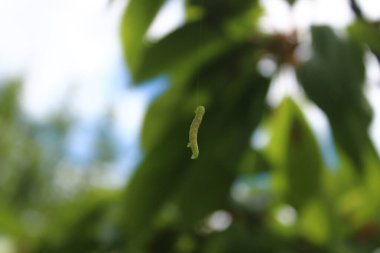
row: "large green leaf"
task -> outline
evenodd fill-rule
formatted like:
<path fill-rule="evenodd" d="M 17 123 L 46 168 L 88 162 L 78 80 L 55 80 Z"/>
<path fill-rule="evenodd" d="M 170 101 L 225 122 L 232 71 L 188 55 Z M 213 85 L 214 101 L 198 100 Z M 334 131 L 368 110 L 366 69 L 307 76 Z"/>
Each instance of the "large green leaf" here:
<path fill-rule="evenodd" d="M 134 80 L 138 82 L 149 79 L 160 74 L 165 74 L 174 73 L 178 70 L 181 71 L 194 69 L 194 67 L 199 67 L 199 64 L 208 60 L 214 56 L 219 54 L 229 46 L 232 41 L 223 33 L 214 29 L 211 29 L 200 22 L 193 22 L 185 25 L 167 36 L 161 40 L 146 47 L 142 56 L 140 63 L 132 73 L 134 76 Z"/>
<path fill-rule="evenodd" d="M 172 87 L 184 87 L 180 90 L 173 89 L 170 96 L 163 96 L 161 102 L 152 105 L 159 114 L 148 114 L 143 132 L 143 136 L 160 123 L 165 114 L 171 117 L 164 117 L 169 123 L 156 133 L 158 137 L 146 139 L 146 156 L 128 185 L 126 190 L 125 201 L 126 209 L 125 216 L 126 226 L 134 241 L 143 245 L 145 240 L 149 239 L 154 228 L 154 220 L 164 205 L 169 201 L 174 201 L 182 218 L 180 223 L 192 226 L 194 222 L 203 217 L 222 205 L 228 197 L 229 188 L 235 176 L 240 160 L 249 146 L 249 138 L 263 111 L 265 94 L 268 87 L 268 80 L 261 77 L 251 68 L 255 63 L 255 51 L 245 45 L 241 45 L 236 49 L 230 51 L 204 67 L 199 76 L 193 77 L 200 81 L 196 86 L 193 79 L 189 79 L 185 85 L 176 85 Z M 188 137 L 188 132 L 196 102 L 197 92 L 205 93 L 211 99 L 205 100 L 206 114 L 199 133 L 200 155 L 199 160 L 190 160 L 191 152 L 186 146 Z M 193 206 L 195 200 L 199 203 Z"/>
<path fill-rule="evenodd" d="M 330 253 L 339 251 L 330 250 L 330 248 L 318 246 L 314 244 L 299 238 L 294 238 L 290 236 L 284 237 L 274 231 L 269 230 L 261 226 L 254 227 L 250 226 L 245 223 L 242 223 L 231 226 L 228 230 L 222 232 L 210 234 L 204 242 L 201 252 L 204 253 L 236 253 L 259 252 L 278 252 L 282 253 L 307 252 L 314 253 L 319 252 Z M 344 252 L 343 250 L 338 252 Z"/>
<path fill-rule="evenodd" d="M 367 44 L 377 55 L 380 55 L 380 31 L 375 25 L 362 21 L 356 21 L 356 22 L 352 24 L 349 28 L 349 32 L 351 37 L 357 41 L 363 43 Z"/>
<path fill-rule="evenodd" d="M 16 235 L 18 236 L 23 234 L 22 223 L 22 222 L 19 218 L 18 213 L 17 213 L 8 206 L 10 205 L 4 205 L 4 203 L 0 203 L 0 233 L 13 236 Z"/>
<path fill-rule="evenodd" d="M 143 43 L 143 40 L 146 30 L 159 7 L 158 2 L 154 4 L 138 4 L 132 1 L 129 6 L 123 20 L 122 31 L 122 36 L 124 43 L 124 48 L 133 79 L 137 83 L 154 77 L 160 74 L 172 74 L 179 70 L 181 72 L 193 70 L 222 52 L 237 40 L 244 40 L 248 38 L 254 29 L 259 12 L 255 11 L 258 8 L 249 1 L 242 1 L 246 4 L 237 4 L 233 1 L 228 1 L 223 4 L 216 2 L 211 5 L 213 7 L 216 3 L 217 9 L 223 8 L 227 11 L 225 16 L 223 13 L 217 12 L 217 16 L 223 18 L 216 23 L 210 24 L 208 21 L 207 16 L 194 22 L 189 22 L 157 42 Z M 242 16 L 231 15 L 227 14 L 234 10 L 233 13 L 238 12 Z M 203 8 L 207 10 L 210 7 L 207 3 Z M 138 16 L 138 12 L 144 13 L 143 17 Z M 153 7 L 141 7 L 145 5 L 153 5 Z M 213 14 L 216 8 L 212 8 Z M 246 9 L 241 7 L 246 5 Z M 137 21 L 137 27 L 134 26 Z"/>
<path fill-rule="evenodd" d="M 204 242 L 202 253 L 238 253 L 255 252 L 259 249 L 261 249 L 262 243 L 252 243 L 254 235 L 251 231 L 243 227 L 239 227 L 235 226 L 237 227 L 232 227 L 225 231 L 221 233 L 217 233 L 210 236 L 207 241 Z"/>
<path fill-rule="evenodd" d="M 206 108 L 206 114 L 202 128 L 199 134 L 199 140 L 201 147 L 201 153 L 199 159 L 191 164 L 189 170 L 184 178 L 176 197 L 182 217 L 181 223 L 190 226 L 200 219 L 214 210 L 223 207 L 228 196 L 230 187 L 238 172 L 240 163 L 249 148 L 249 140 L 252 132 L 258 123 L 264 110 L 265 100 L 265 96 L 268 86 L 268 81 L 259 76 L 255 72 L 251 72 L 251 74 L 243 78 L 243 80 L 236 80 L 233 84 L 228 81 L 222 79 L 215 81 L 221 85 L 231 85 L 219 91 L 215 91 L 216 99 Z M 229 94 L 230 100 L 226 99 Z"/>
<path fill-rule="evenodd" d="M 195 6 L 202 8 L 203 12 L 204 20 L 206 24 L 216 25 L 220 25 L 224 21 L 231 18 L 236 16 L 243 15 L 244 12 L 257 5 L 258 0 L 209 0 L 205 1 L 201 0 L 187 0 L 188 8 L 191 8 Z"/>
<path fill-rule="evenodd" d="M 335 138 L 339 146 L 354 163 L 357 168 L 362 168 L 364 161 L 363 153 L 370 152 L 375 155 L 373 146 L 368 136 L 368 127 L 371 121 L 372 115 L 371 110 L 363 93 L 363 85 L 365 73 L 363 59 L 363 51 L 361 47 L 351 41 L 338 38 L 330 28 L 326 27 L 312 27 L 313 47 L 313 57 L 298 68 L 297 75 L 307 94 L 327 115 L 332 127 Z"/>
<path fill-rule="evenodd" d="M 165 0 L 156 0 L 152 1 L 146 0 L 130 0 L 126 10 L 124 13 L 121 24 L 121 37 L 123 42 L 123 46 L 125 57 L 132 72 L 134 73 L 139 63 L 144 46 L 143 43 L 143 39 L 148 29 Z"/>
<path fill-rule="evenodd" d="M 331 222 L 330 223 L 331 218 L 329 210 L 331 208 L 326 205 L 328 203 L 321 201 L 319 198 L 307 203 L 300 214 L 300 228 L 302 235 L 310 241 L 318 245 L 325 245 L 334 237 L 333 233 L 336 232 L 336 228 L 333 228 Z"/>
<path fill-rule="evenodd" d="M 53 252 L 59 253 L 64 252 L 80 253 L 81 252 L 105 252 L 100 250 L 110 251 L 110 247 L 114 246 L 115 241 L 121 237 L 115 225 L 116 221 L 115 215 L 110 215 L 110 211 L 114 208 L 115 198 L 116 194 L 112 192 L 93 191 L 88 196 L 79 197 L 68 203 L 62 205 L 54 211 L 54 216 L 49 218 L 49 222 L 42 239 L 32 252 L 36 253 Z M 112 239 L 103 231 L 107 228 L 107 232 L 113 234 Z"/>
<path fill-rule="evenodd" d="M 152 103 L 148 109 L 144 119 L 142 130 L 141 142 L 144 152 L 150 152 L 151 149 L 156 146 L 158 141 L 160 141 L 167 130 L 175 119 L 174 115 L 178 115 L 176 106 L 181 103 L 184 99 L 184 87 L 181 85 L 177 85 L 170 87 L 170 89 L 160 96 L 154 101 Z"/>
<path fill-rule="evenodd" d="M 321 189 L 321 175 L 323 166 L 318 146 L 314 136 L 305 120 L 303 115 L 299 108 L 292 100 L 288 98 L 281 105 L 275 113 L 272 123 L 272 137 L 268 151 L 270 156 L 278 167 L 278 171 L 276 171 L 276 180 L 284 180 L 279 184 L 283 186 L 278 190 L 284 191 L 289 203 L 299 208 L 318 194 Z"/>

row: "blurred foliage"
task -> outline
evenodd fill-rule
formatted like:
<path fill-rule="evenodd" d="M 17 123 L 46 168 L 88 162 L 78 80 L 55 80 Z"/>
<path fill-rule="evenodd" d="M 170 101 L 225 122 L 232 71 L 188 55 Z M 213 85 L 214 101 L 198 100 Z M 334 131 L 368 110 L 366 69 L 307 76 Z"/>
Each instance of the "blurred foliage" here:
<path fill-rule="evenodd" d="M 344 35 L 327 26 L 311 26 L 311 46 L 294 32 L 287 34 L 264 34 L 257 26 L 263 10 L 257 0 L 186 0 L 186 23 L 161 39 L 150 42 L 145 35 L 165 1 L 130 0 L 121 22 L 121 35 L 126 61 L 136 86 L 160 75 L 169 76 L 170 84 L 167 90 L 152 102 L 145 117 L 141 139 L 143 158 L 123 190 L 112 191 L 86 186 L 86 180 L 80 182 L 72 194 L 67 195 L 55 184 L 57 163 L 64 149 L 64 140 L 73 120 L 59 115 L 46 126 L 34 124 L 19 112 L 17 100 L 18 84 L 5 86 L 0 95 L 0 125 L 2 136 L 0 140 L 1 187 L 0 196 L 0 238 L 11 238 L 17 245 L 15 252 L 43 253 L 48 252 L 144 253 L 157 252 L 199 253 L 279 252 L 338 253 L 377 252 L 380 245 L 380 189 L 378 185 L 380 178 L 379 156 L 368 133 L 373 115 L 365 94 L 366 69 L 365 54 L 379 54 L 380 31 L 376 23 L 365 21 L 357 4 L 351 4 L 357 16 Z M 317 107 L 326 115 L 332 131 L 334 157 L 338 161 L 334 168 L 326 164 L 316 135 L 304 114 L 304 105 Z M 268 105 L 266 99 L 272 82 L 283 68 L 294 70 L 299 85 L 306 93 L 303 103 L 288 96 L 275 108 Z M 190 160 L 191 152 L 186 146 L 189 128 L 196 105 L 205 105 L 206 112 L 198 137 L 200 152 L 199 160 Z M 100 132 L 95 157 L 105 163 L 115 159 L 107 122 Z M 272 59 L 278 70 L 269 74 L 257 67 L 263 59 Z M 295 53 L 300 43 L 311 48 L 311 56 L 305 61 L 300 60 Z M 256 134 L 268 136 L 268 143 L 258 148 L 252 140 Z M 40 131 L 51 134 L 41 142 Z M 288 1 L 290 6 L 298 1 Z"/>
<path fill-rule="evenodd" d="M 363 50 L 361 46 L 356 44 L 349 40 L 339 39 L 329 27 L 315 27 L 312 29 L 313 43 L 313 50 L 314 54 L 312 58 L 298 69 L 298 77 L 309 97 L 326 113 L 334 133 L 335 139 L 340 148 L 353 160 L 355 166 L 359 169 L 363 167 L 367 152 L 374 151 L 370 140 L 367 131 L 372 118 L 372 112 L 364 96 L 363 91 L 365 72 L 363 60 Z"/>
<path fill-rule="evenodd" d="M 104 237 L 103 231 L 108 225 L 104 225 L 102 221 L 97 224 L 93 224 L 93 217 L 103 217 L 108 220 L 113 220 L 111 216 L 107 218 L 103 211 L 115 195 L 114 190 L 104 190 L 91 183 L 91 178 L 99 177 L 98 173 L 105 170 L 109 161 L 114 158 L 109 154 L 114 145 L 110 135 L 106 119 L 104 125 L 99 128 L 93 149 L 94 157 L 87 166 L 94 169 L 88 170 L 70 161 L 67 152 L 67 137 L 75 124 L 75 120 L 63 111 L 58 112 L 50 117 L 47 121 L 35 121 L 23 113 L 18 100 L 22 85 L 20 80 L 1 84 L 0 91 L 0 127 L 1 131 L 0 148 L 0 253 L 25 252 L 53 252 L 59 249 L 63 252 L 69 251 L 73 244 L 81 245 L 84 239 L 78 235 L 84 235 L 79 228 L 84 228 L 83 220 L 87 218 L 88 236 L 88 244 L 92 244 L 97 238 Z M 99 231 L 94 231 L 97 226 Z"/>

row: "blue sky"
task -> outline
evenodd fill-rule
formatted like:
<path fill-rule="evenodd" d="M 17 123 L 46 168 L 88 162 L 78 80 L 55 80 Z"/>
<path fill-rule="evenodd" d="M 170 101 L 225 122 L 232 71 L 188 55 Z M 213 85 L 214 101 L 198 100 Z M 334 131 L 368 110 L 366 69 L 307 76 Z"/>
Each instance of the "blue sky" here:
<path fill-rule="evenodd" d="M 21 100 L 24 111 L 37 120 L 42 120 L 65 104 L 67 111 L 86 124 L 92 125 L 111 108 L 116 118 L 115 131 L 126 147 L 136 150 L 139 132 L 146 108 L 154 95 L 158 94 L 161 86 L 147 85 L 137 88 L 131 86 L 127 69 L 123 61 L 119 35 L 119 21 L 127 0 L 114 0 L 111 5 L 108 0 L 0 0 L 0 80 L 21 76 L 25 83 Z M 307 28 L 312 24 L 328 24 L 340 29 L 352 21 L 353 16 L 346 0 L 299 0 L 292 9 L 282 0 L 260 0 L 267 12 L 261 22 L 261 29 L 268 32 L 287 32 L 295 27 L 299 30 L 307 44 Z M 285 95 L 293 96 L 302 106 L 322 145 L 331 137 L 326 118 L 320 110 L 305 100 L 302 90 L 297 86 L 294 73 L 285 67 L 274 81 L 267 99 L 268 103 L 276 106 Z M 181 25 L 184 19 L 183 0 L 169 0 L 154 22 L 147 35 L 148 39 L 157 39 Z M 378 64 L 374 58 L 369 55 L 367 59 L 368 64 L 366 93 L 375 110 L 375 118 L 370 131 L 380 151 L 380 73 Z M 360 0 L 359 2 L 368 18 L 380 19 L 380 2 L 376 0 Z M 270 59 L 263 63 L 263 67 L 270 65 Z M 165 79 L 158 79 L 156 83 L 165 83 Z M 136 164 L 132 162 L 127 166 L 131 168 Z M 135 158 L 127 156 L 131 161 Z"/>

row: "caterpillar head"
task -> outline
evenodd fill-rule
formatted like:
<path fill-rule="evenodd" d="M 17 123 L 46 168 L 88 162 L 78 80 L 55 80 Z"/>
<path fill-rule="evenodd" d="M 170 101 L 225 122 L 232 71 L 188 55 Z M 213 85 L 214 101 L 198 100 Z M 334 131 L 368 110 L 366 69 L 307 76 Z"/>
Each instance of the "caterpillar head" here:
<path fill-rule="evenodd" d="M 194 112 L 197 114 L 204 114 L 205 112 L 205 107 L 203 106 L 198 106 Z"/>

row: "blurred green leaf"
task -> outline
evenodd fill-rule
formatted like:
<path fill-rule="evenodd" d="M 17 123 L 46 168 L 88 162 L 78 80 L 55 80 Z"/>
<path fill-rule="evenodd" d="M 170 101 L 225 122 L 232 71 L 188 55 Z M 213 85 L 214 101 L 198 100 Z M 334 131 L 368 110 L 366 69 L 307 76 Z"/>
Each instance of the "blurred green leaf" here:
<path fill-rule="evenodd" d="M 193 22 L 185 25 L 167 36 L 161 40 L 146 47 L 142 56 L 140 64 L 134 69 L 132 69 L 132 73 L 136 82 L 140 82 L 151 78 L 157 75 L 167 73 L 167 74 L 177 72 L 175 70 L 184 71 L 184 69 L 191 70 L 198 68 L 200 64 L 219 54 L 229 46 L 231 45 L 231 40 L 225 35 L 219 31 L 211 29 L 200 22 Z"/>
<path fill-rule="evenodd" d="M 351 38 L 361 43 L 364 43 L 368 45 L 375 53 L 380 55 L 380 30 L 374 25 L 364 21 L 360 20 L 358 20 L 349 27 L 348 30 L 350 34 Z"/>
<path fill-rule="evenodd" d="M 272 165 L 264 151 L 260 150 L 249 149 L 244 155 L 241 162 L 240 167 L 240 173 L 243 175 L 248 175 L 252 173 L 263 172 L 267 172 L 273 169 L 273 165 Z"/>
<path fill-rule="evenodd" d="M 303 235 L 312 242 L 318 245 L 324 245 L 328 243 L 332 237 L 331 233 L 333 232 L 329 219 L 329 214 L 327 208 L 321 201 L 315 200 L 306 205 L 303 209 L 301 215 L 300 214 L 302 236 Z"/>
<path fill-rule="evenodd" d="M 237 253 L 256 252 L 258 248 L 257 243 L 252 243 L 253 238 L 253 234 L 249 230 L 239 227 L 232 227 L 226 231 L 209 236 L 211 237 L 205 243 L 202 253 Z"/>
<path fill-rule="evenodd" d="M 378 208 L 378 206 L 374 197 L 365 187 L 355 185 L 342 194 L 336 204 L 338 212 L 344 217 L 350 217 L 348 223 L 351 225 L 344 229 L 348 230 L 353 229 L 353 227 L 357 227 L 367 222 L 371 219 Z"/>
<path fill-rule="evenodd" d="M 299 107 L 290 98 L 286 98 L 282 103 L 278 109 L 274 113 L 274 117 L 272 123 L 272 138 L 268 148 L 269 154 L 275 163 L 280 168 L 277 174 L 280 180 L 286 180 L 282 182 L 285 188 L 279 191 L 284 191 L 290 204 L 298 208 L 302 207 L 304 204 L 318 194 L 321 188 L 321 175 L 323 166 L 318 146 L 314 136 L 309 127 Z"/>
<path fill-rule="evenodd" d="M 188 85 L 183 85 L 182 89 L 173 89 L 170 96 L 163 96 L 161 102 L 153 104 L 152 107 L 157 107 L 155 111 L 171 116 L 167 125 L 155 139 L 153 145 L 146 143 L 149 147 L 145 158 L 128 185 L 126 192 L 126 225 L 131 233 L 140 235 L 145 233 L 149 234 L 152 229 L 150 224 L 162 205 L 172 197 L 179 209 L 179 223 L 186 226 L 190 226 L 217 208 L 222 207 L 228 195 L 229 189 L 239 167 L 239 163 L 245 152 L 249 147 L 249 137 L 261 117 L 264 107 L 264 100 L 268 85 L 268 80 L 259 76 L 256 72 L 252 72 L 252 66 L 255 62 L 255 50 L 250 49 L 245 45 L 240 45 L 204 67 L 197 78 L 200 82 L 195 86 L 192 79 L 186 81 Z M 189 127 L 193 116 L 193 112 L 198 91 L 207 94 L 215 99 L 206 102 L 206 114 L 199 133 L 200 156 L 198 160 L 190 160 L 191 151 L 186 147 Z M 143 136 L 149 128 L 153 128 L 163 119 L 158 115 L 148 114 L 144 128 Z M 158 107 L 167 106 L 164 111 Z M 228 156 L 227 160 L 219 159 Z M 221 73 L 222 68 L 227 71 Z M 164 98 L 168 99 L 165 104 Z M 176 97 L 174 91 L 178 92 Z"/>
<path fill-rule="evenodd" d="M 71 202 L 66 203 L 56 210 L 55 217 L 52 217 L 44 238 L 33 252 L 37 253 L 50 252 L 70 252 L 74 253 L 87 252 L 109 252 L 113 245 L 120 235 L 116 232 L 117 226 L 112 222 L 115 222 L 109 214 L 111 209 L 111 202 L 114 206 L 115 194 L 112 192 L 103 192 L 92 192 L 91 196 L 87 195 L 75 199 Z"/>
<path fill-rule="evenodd" d="M 187 226 L 195 222 L 214 210 L 222 208 L 228 195 L 232 183 L 239 168 L 239 164 L 246 150 L 249 149 L 249 137 L 261 118 L 264 102 L 263 98 L 268 86 L 266 80 L 252 76 L 252 79 L 243 84 L 247 89 L 241 91 L 240 99 L 235 101 L 234 106 L 229 108 L 215 107 L 209 107 L 208 114 L 208 118 L 204 120 L 204 125 L 199 135 L 199 139 L 203 151 L 196 163 L 192 165 L 188 173 L 183 180 L 182 184 L 177 196 L 183 219 L 180 221 Z M 223 126 L 218 129 L 214 126 Z M 241 111 L 240 108 L 246 108 Z M 219 159 L 223 157 L 228 159 Z"/>
<path fill-rule="evenodd" d="M 205 23 L 215 26 L 220 26 L 226 20 L 232 18 L 236 16 L 243 15 L 248 10 L 252 8 L 257 7 L 257 2 L 259 1 L 253 0 L 222 0 L 224 1 L 216 0 L 206 0 L 208 1 L 200 0 L 187 0 L 187 8 L 193 8 L 196 6 L 202 8 L 203 19 Z"/>
<path fill-rule="evenodd" d="M 171 88 L 152 102 L 145 116 L 142 131 L 141 141 L 144 152 L 150 152 L 151 149 L 156 146 L 169 126 L 172 124 L 173 118 L 172 116 L 177 114 L 177 110 L 176 105 L 180 104 L 184 97 L 183 92 L 184 88 L 180 85 Z"/>
<path fill-rule="evenodd" d="M 146 33 L 151 24 L 163 3 L 166 1 L 164 0 L 157 0 L 153 1 L 145 0 L 130 0 L 121 22 L 121 38 L 123 42 L 123 47 L 126 59 L 130 69 L 132 73 L 135 73 L 141 59 L 141 54 L 144 47 L 143 40 Z"/>
<path fill-rule="evenodd" d="M 363 154 L 369 152 L 375 155 L 376 153 L 368 135 L 368 127 L 372 118 L 372 113 L 367 101 L 363 93 L 363 86 L 365 73 L 363 59 L 363 49 L 355 43 L 349 40 L 345 40 L 337 37 L 329 27 L 312 27 L 313 45 L 313 57 L 298 68 L 297 75 L 307 94 L 326 114 L 331 124 L 336 141 L 339 146 L 354 163 L 357 169 L 363 168 L 364 158 Z"/>
<path fill-rule="evenodd" d="M 21 86 L 21 83 L 18 81 L 14 81 L 8 83 L 2 87 L 1 86 L 0 99 L 0 113 L 1 121 L 3 121 L 2 124 L 4 124 L 4 121 L 10 121 L 6 123 L 9 123 L 17 119 L 17 116 L 19 116 L 19 108 L 18 101 L 17 101 Z"/>
<path fill-rule="evenodd" d="M 15 212 L 11 206 L 7 206 L 0 202 L 0 233 L 3 234 L 9 235 L 18 236 L 22 235 L 24 233 L 22 223 L 19 218 L 17 213 Z"/>

